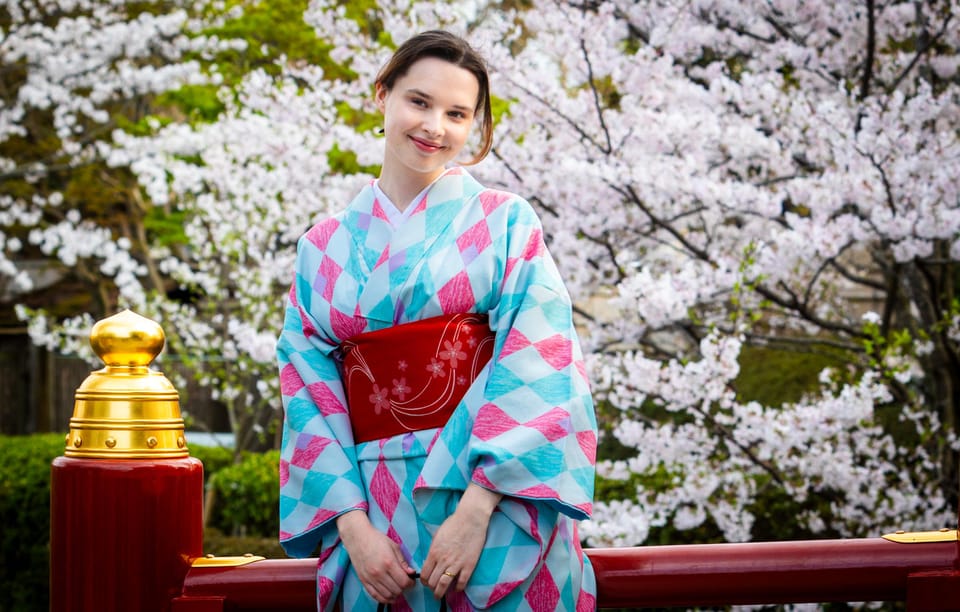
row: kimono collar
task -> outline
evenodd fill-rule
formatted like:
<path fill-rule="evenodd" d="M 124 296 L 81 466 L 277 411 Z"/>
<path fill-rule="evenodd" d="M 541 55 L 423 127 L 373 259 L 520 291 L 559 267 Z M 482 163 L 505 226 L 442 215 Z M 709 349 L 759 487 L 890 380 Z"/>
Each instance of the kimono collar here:
<path fill-rule="evenodd" d="M 469 200 L 484 189 L 464 168 L 458 166 L 449 169 L 422 192 L 409 206 L 413 210 L 405 210 L 403 217 L 410 218 L 432 208 L 453 202 Z M 383 205 L 377 199 L 373 180 L 365 188 L 360 191 L 348 207 L 347 212 L 357 216 L 356 220 L 363 226 L 368 224 L 364 218 L 377 219 L 389 223 L 391 216 Z"/>
<path fill-rule="evenodd" d="M 454 167 L 436 180 L 419 200 L 410 204 L 412 210 L 400 227 L 391 226 L 389 214 L 376 198 L 372 181 L 357 195 L 340 217 L 350 233 L 356 255 L 352 261 L 361 268 L 360 276 L 368 277 L 381 267 L 391 270 L 391 275 L 403 275 L 423 258 L 435 241 L 439 239 L 459 216 L 467 215 L 484 187 L 462 168 Z"/>

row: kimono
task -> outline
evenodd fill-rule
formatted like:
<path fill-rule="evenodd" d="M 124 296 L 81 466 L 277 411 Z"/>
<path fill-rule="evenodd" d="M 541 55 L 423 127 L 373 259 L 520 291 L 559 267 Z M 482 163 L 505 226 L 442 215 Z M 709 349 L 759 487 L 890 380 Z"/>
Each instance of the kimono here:
<path fill-rule="evenodd" d="M 344 211 L 315 225 L 300 239 L 294 278 L 277 347 L 284 411 L 280 472 L 280 542 L 288 554 L 299 558 L 319 553 L 317 592 L 319 610 L 376 610 L 377 604 L 363 589 L 339 537 L 335 521 L 342 512 L 364 510 L 375 527 L 397 542 L 411 567 L 420 570 L 434 533 L 456 507 L 462 493 L 471 482 L 504 495 L 492 517 L 479 563 L 464 592 L 449 591 L 445 600 L 450 610 L 595 610 L 595 575 L 580 546 L 576 522 L 589 518 L 592 508 L 597 427 L 589 385 L 573 323 L 570 299 L 544 243 L 541 225 L 531 206 L 516 195 L 483 187 L 462 168 L 452 168 L 434 182 L 400 226 L 393 228 L 371 185 L 364 188 Z M 445 426 L 355 444 L 337 358 L 339 343 L 361 333 L 437 316 L 459 313 L 485 313 L 494 336 L 493 356 L 467 390 Z M 393 606 L 393 610 L 434 610 L 440 605 L 418 580 Z"/>

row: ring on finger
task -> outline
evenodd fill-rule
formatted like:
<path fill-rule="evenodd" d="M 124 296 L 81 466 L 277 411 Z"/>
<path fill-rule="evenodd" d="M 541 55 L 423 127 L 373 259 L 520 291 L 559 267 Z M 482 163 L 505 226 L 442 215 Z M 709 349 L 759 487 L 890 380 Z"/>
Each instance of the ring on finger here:
<path fill-rule="evenodd" d="M 444 570 L 443 575 L 452 578 L 456 578 L 457 576 L 457 574 L 449 571 L 445 571 Z"/>

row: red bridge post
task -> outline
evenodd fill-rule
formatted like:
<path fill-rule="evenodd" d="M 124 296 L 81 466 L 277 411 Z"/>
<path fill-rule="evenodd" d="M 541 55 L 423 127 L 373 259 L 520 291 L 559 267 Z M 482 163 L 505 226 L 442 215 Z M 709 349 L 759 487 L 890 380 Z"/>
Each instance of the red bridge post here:
<path fill-rule="evenodd" d="M 65 456 L 54 459 L 51 470 L 51 526 L 50 599 L 52 612 L 167 612 L 181 589 L 192 560 L 202 554 L 202 516 L 203 474 L 201 461 L 188 456 L 177 391 L 163 375 L 147 367 L 164 346 L 164 335 L 159 325 L 128 310 L 95 324 L 89 340 L 107 367 L 92 373 L 76 392 L 74 412 L 66 440 Z"/>

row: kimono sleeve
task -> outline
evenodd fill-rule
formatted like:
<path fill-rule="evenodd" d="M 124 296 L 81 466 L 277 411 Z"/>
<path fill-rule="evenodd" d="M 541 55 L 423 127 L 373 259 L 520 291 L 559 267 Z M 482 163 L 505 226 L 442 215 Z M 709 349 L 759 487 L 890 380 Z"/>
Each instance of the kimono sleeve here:
<path fill-rule="evenodd" d="M 368 506 L 358 469 L 345 397 L 337 364 L 333 356 L 336 346 L 324 337 L 310 310 L 312 295 L 311 281 L 316 275 L 315 254 L 309 243 L 301 239 L 298 249 L 296 273 L 287 301 L 284 325 L 277 344 L 277 352 L 284 412 L 280 464 L 280 543 L 290 556 L 301 557 L 311 555 L 319 544 L 321 558 L 326 558 L 340 542 L 333 519 L 346 511 L 357 509 L 366 510 Z"/>
<path fill-rule="evenodd" d="M 556 267 L 547 250 L 539 220 L 525 201 L 511 215 L 505 272 L 498 304 L 490 313 L 490 325 L 497 334 L 492 365 L 481 402 L 472 421 L 469 462 L 472 482 L 514 498 L 542 502 L 556 511 L 578 520 L 589 518 L 592 510 L 597 428 L 590 388 L 572 315 L 572 304 Z"/>
<path fill-rule="evenodd" d="M 489 525 L 483 552 L 465 594 L 479 608 L 490 607 L 531 576 L 560 528 L 574 532 L 569 522 L 589 518 L 592 510 L 597 432 L 593 401 L 572 316 L 572 303 L 544 243 L 540 223 L 529 204 L 518 199 L 511 206 L 497 302 L 487 313 L 496 340 L 491 361 L 469 390 L 434 444 L 415 491 L 415 500 L 428 529 L 433 529 L 454 511 L 462 492 L 472 482 L 503 495 Z"/>

